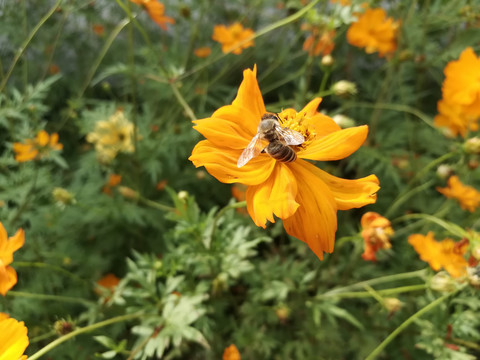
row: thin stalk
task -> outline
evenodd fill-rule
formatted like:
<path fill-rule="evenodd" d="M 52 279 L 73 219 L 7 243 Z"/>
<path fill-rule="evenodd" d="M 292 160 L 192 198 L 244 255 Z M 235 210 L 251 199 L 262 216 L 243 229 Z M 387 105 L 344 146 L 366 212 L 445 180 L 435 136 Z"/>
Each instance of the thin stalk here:
<path fill-rule="evenodd" d="M 422 277 L 426 272 L 429 268 L 425 268 L 425 269 L 409 272 L 390 275 L 380 277 L 364 281 L 359 282 L 354 284 L 343 287 L 336 288 L 329 291 L 322 295 L 323 296 L 333 294 L 340 292 L 345 292 L 345 290 L 349 290 L 357 288 L 362 288 L 366 285 L 374 285 L 394 281 L 408 279 L 418 277 Z"/>
<path fill-rule="evenodd" d="M 419 318 L 423 315 L 436 307 L 446 300 L 446 299 L 455 294 L 462 289 L 465 285 L 459 289 L 451 293 L 445 295 L 441 297 L 430 303 L 411 316 L 406 320 L 398 327 L 386 338 L 369 354 L 365 360 L 371 360 L 375 359 L 392 340 L 404 330 L 413 322 Z"/>
<path fill-rule="evenodd" d="M 135 314 L 122 315 L 94 324 L 81 328 L 76 329 L 76 330 L 61 337 L 52 342 L 41 349 L 31 356 L 30 355 L 29 360 L 35 360 L 39 358 L 43 355 L 55 348 L 64 342 L 78 335 L 92 331 L 115 323 L 131 320 L 145 315 L 142 313 L 133 313 Z"/>
<path fill-rule="evenodd" d="M 247 203 L 246 201 L 241 201 L 235 203 L 229 204 L 224 207 L 220 210 L 217 213 L 212 222 L 211 227 L 211 231 L 209 235 L 208 234 L 208 239 L 212 239 L 216 230 L 218 221 L 225 213 L 231 209 L 242 208 L 240 207 L 245 207 Z"/>
<path fill-rule="evenodd" d="M 375 297 L 371 291 L 357 291 L 345 292 L 327 293 L 320 295 L 316 296 L 316 299 L 335 298 L 341 298 L 339 299 L 347 298 L 351 299 L 360 298 L 364 298 L 373 297 L 378 300 L 377 296 L 380 295 L 385 296 L 389 296 L 397 294 L 415 291 L 424 290 L 429 287 L 425 284 L 419 284 L 415 285 L 404 286 L 393 288 L 387 289 L 375 290 Z"/>
<path fill-rule="evenodd" d="M 86 76 L 85 81 L 78 94 L 78 98 L 81 98 L 86 90 L 97 70 L 104 57 L 108 51 L 111 46 L 113 42 L 124 27 L 130 23 L 130 19 L 126 18 L 121 21 L 114 29 L 107 39 L 98 56 L 91 68 Z"/>
<path fill-rule="evenodd" d="M 14 58 L 12 63 L 3 80 L 0 84 L 0 92 L 4 92 L 3 91 L 18 61 L 23 54 L 30 43 L 38 31 L 52 15 L 57 9 L 62 1 L 63 0 L 57 0 L 53 7 L 45 14 L 33 29 L 28 36 L 21 46 Z"/>
<path fill-rule="evenodd" d="M 429 181 L 401 194 L 394 200 L 392 204 L 389 208 L 385 213 L 384 216 L 387 218 L 389 218 L 391 214 L 395 212 L 400 206 L 412 197 L 418 193 L 426 189 L 427 189 L 433 184 L 434 180 Z"/>
<path fill-rule="evenodd" d="M 11 290 L 7 292 L 7 296 L 20 297 L 25 298 L 29 298 L 41 300 L 56 301 L 68 303 L 76 303 L 81 304 L 88 307 L 97 305 L 97 303 L 92 301 L 86 300 L 81 298 L 73 297 L 59 296 L 55 295 L 41 294 L 30 293 Z"/>
<path fill-rule="evenodd" d="M 186 101 L 184 97 L 183 97 L 178 89 L 177 85 L 173 82 L 169 82 L 169 84 L 176 98 L 183 108 L 188 117 L 193 121 L 197 119 L 193 111 Z"/>
<path fill-rule="evenodd" d="M 140 196 L 138 199 L 140 203 L 141 203 L 148 206 L 162 211 L 173 212 L 176 210 L 175 208 L 156 202 Z"/>
<path fill-rule="evenodd" d="M 87 284 L 87 281 L 68 271 L 58 266 L 53 265 L 40 262 L 14 262 L 14 264 L 15 268 L 22 267 L 27 267 L 42 268 L 56 271 L 65 275 L 77 281 L 82 283 Z"/>
<path fill-rule="evenodd" d="M 415 116 L 424 122 L 429 126 L 435 129 L 438 129 L 433 124 L 433 122 L 429 116 L 415 108 L 411 107 L 407 105 L 386 103 L 378 103 L 374 104 L 363 102 L 351 102 L 342 106 L 343 110 L 344 109 L 355 107 L 370 108 L 388 110 L 404 112 L 409 113 Z"/>
<path fill-rule="evenodd" d="M 405 215 L 394 220 L 396 222 L 398 222 L 413 219 L 420 219 L 429 221 L 434 223 L 442 227 L 446 230 L 450 232 L 450 233 L 459 237 L 464 237 L 469 238 L 469 233 L 464 230 L 459 226 L 453 223 L 444 220 L 432 215 L 427 214 L 423 214 L 411 214 Z"/>

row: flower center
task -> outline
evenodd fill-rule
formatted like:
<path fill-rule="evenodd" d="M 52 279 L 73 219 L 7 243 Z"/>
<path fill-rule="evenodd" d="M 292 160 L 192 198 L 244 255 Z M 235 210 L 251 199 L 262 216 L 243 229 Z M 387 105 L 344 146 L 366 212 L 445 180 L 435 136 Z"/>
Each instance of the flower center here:
<path fill-rule="evenodd" d="M 306 114 L 301 112 L 289 111 L 293 109 L 288 109 L 278 114 L 280 122 L 282 127 L 285 127 L 302 134 L 305 140 L 302 144 L 297 146 L 305 148 L 309 146 L 308 145 L 316 136 L 315 130 L 308 126 L 310 117 L 306 117 Z"/>

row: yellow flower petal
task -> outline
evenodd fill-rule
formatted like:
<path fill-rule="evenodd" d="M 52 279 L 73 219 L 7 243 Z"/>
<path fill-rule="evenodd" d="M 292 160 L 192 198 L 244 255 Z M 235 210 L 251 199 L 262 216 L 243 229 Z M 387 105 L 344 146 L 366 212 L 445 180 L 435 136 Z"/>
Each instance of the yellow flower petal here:
<path fill-rule="evenodd" d="M 297 193 L 297 182 L 294 175 L 289 169 L 287 165 L 281 163 L 277 163 L 269 178 L 264 182 L 258 185 L 250 186 L 247 190 L 246 196 L 247 202 L 247 210 L 257 226 L 265 227 L 267 220 L 273 223 L 274 219 L 273 214 L 282 219 L 288 218 L 295 213 L 299 205 L 295 200 Z"/>
<path fill-rule="evenodd" d="M 357 150 L 362 145 L 366 138 L 368 133 L 368 126 L 364 125 L 362 126 L 354 127 L 337 131 L 323 137 L 316 137 L 309 145 L 306 149 L 300 150 L 297 154 L 298 157 L 305 159 L 324 161 L 331 160 L 337 160 L 345 158 Z"/>
<path fill-rule="evenodd" d="M 323 252 L 332 253 L 334 247 L 335 233 L 337 228 L 336 209 L 337 211 L 335 200 L 329 188 L 314 172 L 317 167 L 305 161 L 298 160 L 288 165 L 290 169 L 294 174 L 297 180 L 298 190 L 296 200 L 300 205 L 296 212 L 290 217 L 283 220 L 284 226 L 287 233 L 307 243 L 311 250 L 316 254 L 319 259 L 323 259 Z"/>
<path fill-rule="evenodd" d="M 329 174 L 316 167 L 312 168 L 312 172 L 324 182 L 330 189 L 334 197 L 337 204 L 338 210 L 348 210 L 354 208 L 358 208 L 366 205 L 375 203 L 377 198 L 376 192 L 380 189 L 378 178 L 373 174 L 363 178 L 351 180 L 339 178 Z"/>
<path fill-rule="evenodd" d="M 236 97 L 232 104 L 239 107 L 243 109 L 247 109 L 251 111 L 256 120 L 256 124 L 257 126 L 261 118 L 266 112 L 264 103 L 258 84 L 256 77 L 257 70 L 255 65 L 253 70 L 249 69 L 244 70 L 243 75 L 244 78 L 240 86 Z"/>
<path fill-rule="evenodd" d="M 320 104 L 322 100 L 322 98 L 318 97 L 309 102 L 299 113 L 301 113 L 306 117 L 310 117 L 316 114 L 317 113 L 317 109 Z"/>
<path fill-rule="evenodd" d="M 20 359 L 29 343 L 27 333 L 27 329 L 23 322 L 19 322 L 12 318 L 5 318 L 0 321 L 0 360 L 15 360 Z"/>
<path fill-rule="evenodd" d="M 49 135 L 45 130 L 41 130 L 36 136 L 35 140 L 38 145 L 42 147 L 46 146 L 49 142 Z"/>
<path fill-rule="evenodd" d="M 214 144 L 222 147 L 226 147 L 234 149 L 245 149 L 248 144 L 256 134 L 258 124 L 261 118 L 256 118 L 252 113 L 247 110 L 232 105 L 228 105 L 221 108 L 214 113 L 212 117 L 193 121 L 195 124 L 194 129 L 201 133 L 206 138 Z"/>
<path fill-rule="evenodd" d="M 226 148 L 220 148 L 207 140 L 203 140 L 198 143 L 193 150 L 192 155 L 188 158 L 197 167 L 204 166 L 210 174 L 223 183 L 233 183 L 238 182 L 247 185 L 257 185 L 267 180 L 274 169 L 276 161 L 267 154 L 262 154 L 252 159 L 244 166 L 240 168 L 237 167 L 237 162 L 242 150 L 234 150 Z"/>
<path fill-rule="evenodd" d="M 9 266 L 0 266 L 0 294 L 4 296 L 5 296 L 8 291 L 17 283 L 17 274 L 14 268 L 13 268 Z"/>

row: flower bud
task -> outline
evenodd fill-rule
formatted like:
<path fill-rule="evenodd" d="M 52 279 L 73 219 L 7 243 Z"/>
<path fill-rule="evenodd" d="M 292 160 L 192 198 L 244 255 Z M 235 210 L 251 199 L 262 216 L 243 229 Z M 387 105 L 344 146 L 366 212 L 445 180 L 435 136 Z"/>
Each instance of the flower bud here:
<path fill-rule="evenodd" d="M 329 54 L 323 56 L 321 60 L 321 65 L 327 67 L 328 67 L 332 66 L 334 62 L 334 58 Z"/>
<path fill-rule="evenodd" d="M 470 154 L 480 154 L 480 138 L 476 137 L 474 137 L 469 139 L 465 142 L 464 147 L 465 151 Z"/>
<path fill-rule="evenodd" d="M 338 115 L 334 115 L 332 118 L 336 124 L 340 126 L 342 128 L 346 128 L 353 127 L 356 125 L 355 120 L 352 119 L 342 114 L 336 114 Z"/>
<path fill-rule="evenodd" d="M 435 291 L 444 292 L 451 292 L 455 290 L 456 289 L 456 285 L 455 281 L 445 272 L 443 271 L 434 275 L 430 281 L 430 288 Z"/>
<path fill-rule="evenodd" d="M 445 179 L 449 177 L 453 174 L 453 169 L 450 165 L 444 164 L 439 165 L 436 172 L 438 174 L 436 175 L 442 179 Z"/>
<path fill-rule="evenodd" d="M 345 80 L 341 80 L 336 83 L 332 85 L 331 89 L 335 95 L 342 97 L 348 97 L 357 94 L 357 88 L 355 83 Z"/>
<path fill-rule="evenodd" d="M 53 327 L 56 333 L 61 336 L 70 333 L 75 330 L 75 326 L 73 322 L 62 319 L 55 322 Z"/>
<path fill-rule="evenodd" d="M 124 186 L 120 186 L 119 185 L 118 190 L 123 197 L 127 199 L 136 200 L 138 200 L 140 196 L 138 192 L 128 187 Z"/>
<path fill-rule="evenodd" d="M 185 201 L 188 197 L 189 195 L 187 191 L 181 190 L 183 191 L 178 192 L 178 195 L 177 195 L 180 200 Z"/>
<path fill-rule="evenodd" d="M 59 187 L 55 187 L 52 191 L 52 196 L 55 201 L 56 205 L 62 209 L 64 209 L 66 205 L 75 204 L 76 200 L 73 194 L 65 189 Z"/>
<path fill-rule="evenodd" d="M 477 288 L 480 288 L 480 266 L 475 266 L 477 267 L 468 267 L 467 270 L 467 277 L 470 285 L 471 285 Z"/>
<path fill-rule="evenodd" d="M 404 303 L 398 299 L 389 297 L 384 299 L 384 304 L 385 308 L 389 311 L 390 314 L 397 312 L 403 305 Z"/>

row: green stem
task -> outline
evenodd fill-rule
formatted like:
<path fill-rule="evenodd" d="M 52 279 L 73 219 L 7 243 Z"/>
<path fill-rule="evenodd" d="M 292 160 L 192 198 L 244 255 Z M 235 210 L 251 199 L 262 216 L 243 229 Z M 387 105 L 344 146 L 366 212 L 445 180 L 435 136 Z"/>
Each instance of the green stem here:
<path fill-rule="evenodd" d="M 56 271 L 65 275 L 79 282 L 82 282 L 86 285 L 87 281 L 68 271 L 58 266 L 53 265 L 40 262 L 14 262 L 14 265 L 16 268 L 21 267 L 31 267 L 48 269 Z"/>
<path fill-rule="evenodd" d="M 335 298 L 350 298 L 348 299 L 363 298 L 373 297 L 378 300 L 377 296 L 380 295 L 385 296 L 389 296 L 401 293 L 423 290 L 427 289 L 429 287 L 425 284 L 419 284 L 415 285 L 404 286 L 388 289 L 375 290 L 375 297 L 371 291 L 357 291 L 345 292 L 327 293 L 320 295 L 316 296 L 316 299 Z"/>
<path fill-rule="evenodd" d="M 427 214 L 409 214 L 398 218 L 393 221 L 398 222 L 413 219 L 420 219 L 429 221 L 434 223 L 442 227 L 448 231 L 452 234 L 460 237 L 464 237 L 469 238 L 470 234 L 457 225 L 434 216 Z"/>
<path fill-rule="evenodd" d="M 81 98 L 86 90 L 97 70 L 104 57 L 108 51 L 111 46 L 113 42 L 124 27 L 130 23 L 130 19 L 126 18 L 121 21 L 114 29 L 107 39 L 98 56 L 91 68 L 86 76 L 85 81 L 78 94 L 78 98 Z"/>
<path fill-rule="evenodd" d="M 193 111 L 179 91 L 177 86 L 176 83 L 170 82 L 169 83 L 169 84 L 176 98 L 183 108 L 185 112 L 192 121 L 196 120 L 197 118 L 194 113 Z"/>
<path fill-rule="evenodd" d="M 432 180 L 431 180 L 427 182 L 416 187 L 411 190 L 399 195 L 393 202 L 389 209 L 385 212 L 384 217 L 389 218 L 398 208 L 399 207 L 413 196 L 418 193 L 428 188 L 432 185 L 434 181 Z"/>
<path fill-rule="evenodd" d="M 185 73 L 175 80 L 180 80 L 185 78 L 205 68 L 218 61 L 246 43 L 256 39 L 276 29 L 286 25 L 300 18 L 316 5 L 320 0 L 314 0 L 304 7 L 295 13 L 270 25 L 266 26 L 262 29 L 258 31 L 252 36 L 239 43 L 233 48 L 229 52 L 221 54 L 216 58 L 202 64 Z"/>
<path fill-rule="evenodd" d="M 476 350 L 476 351 L 480 351 L 480 345 L 475 343 L 458 338 L 452 338 L 452 341 L 457 344 Z"/>
<path fill-rule="evenodd" d="M 176 210 L 175 208 L 156 202 L 140 196 L 138 200 L 141 203 L 148 206 L 162 211 L 173 212 Z"/>
<path fill-rule="evenodd" d="M 7 292 L 7 296 L 10 296 L 26 298 L 31 298 L 41 300 L 50 300 L 63 302 L 68 303 L 78 303 L 84 305 L 88 307 L 97 305 L 97 303 L 92 301 L 87 300 L 75 297 L 70 297 L 53 295 L 41 294 L 30 293 L 11 290 Z"/>
<path fill-rule="evenodd" d="M 122 315 L 94 324 L 81 328 L 76 329 L 76 330 L 61 337 L 52 342 L 41 349 L 31 356 L 30 355 L 29 360 L 34 360 L 39 358 L 43 355 L 50 351 L 64 342 L 78 335 L 92 331 L 102 327 L 110 325 L 116 323 L 126 321 L 144 316 L 144 313 L 133 313 L 135 314 Z"/>
<path fill-rule="evenodd" d="M 391 275 L 384 276 L 364 281 L 359 282 L 354 284 L 343 287 L 336 288 L 329 291 L 322 295 L 323 296 L 334 294 L 341 292 L 345 292 L 345 290 L 349 290 L 357 288 L 362 288 L 366 285 L 373 285 L 400 280 L 418 277 L 422 277 L 427 272 L 428 268 L 424 269 L 411 272 L 402 273 Z"/>
<path fill-rule="evenodd" d="M 437 129 L 433 124 L 431 118 L 424 113 L 414 108 L 407 105 L 398 104 L 382 103 L 378 103 L 374 104 L 363 102 L 352 102 L 344 105 L 343 108 L 350 108 L 354 107 L 369 108 L 389 110 L 404 112 L 409 113 L 415 116 L 424 122 L 432 128 Z"/>
<path fill-rule="evenodd" d="M 3 91 L 18 61 L 23 54 L 37 32 L 57 9 L 62 1 L 63 0 L 57 0 L 54 6 L 44 15 L 36 26 L 35 26 L 21 46 L 14 58 L 12 63 L 3 80 L 0 84 L 0 92 L 4 92 Z"/>
<path fill-rule="evenodd" d="M 220 218 L 229 210 L 238 208 L 245 207 L 247 203 L 246 201 L 242 201 L 238 202 L 229 204 L 218 211 L 211 224 L 210 230 L 209 234 L 207 231 L 206 236 L 208 240 L 207 244 L 208 243 L 209 244 L 211 240 L 214 236 L 217 226 L 217 223 Z"/>
<path fill-rule="evenodd" d="M 375 359 L 392 340 L 404 330 L 413 322 L 417 319 L 434 308 L 439 305 L 449 297 L 457 293 L 461 289 L 466 286 L 464 285 L 459 289 L 451 293 L 445 295 L 441 297 L 430 303 L 411 316 L 406 320 L 398 327 L 386 338 L 369 354 L 365 360 L 371 360 Z"/>

